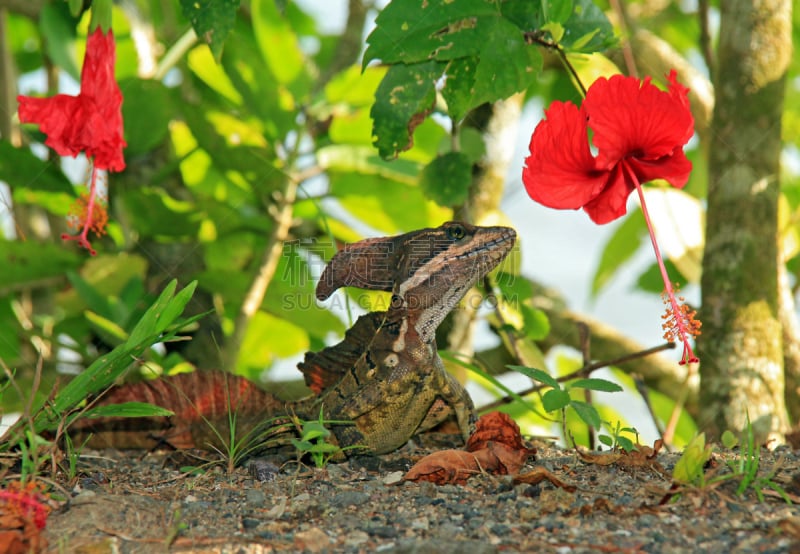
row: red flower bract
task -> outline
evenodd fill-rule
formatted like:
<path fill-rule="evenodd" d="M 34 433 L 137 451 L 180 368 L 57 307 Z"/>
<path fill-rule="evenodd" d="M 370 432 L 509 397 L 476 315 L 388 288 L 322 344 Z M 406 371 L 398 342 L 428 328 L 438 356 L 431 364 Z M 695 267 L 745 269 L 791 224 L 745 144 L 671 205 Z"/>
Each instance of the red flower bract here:
<path fill-rule="evenodd" d="M 674 70 L 669 76 L 669 91 L 663 91 L 654 86 L 648 77 L 643 80 L 619 75 L 599 79 L 591 85 L 580 109 L 571 103 L 553 102 L 534 132 L 530 144 L 530 155 L 523 170 L 523 182 L 531 198 L 548 207 L 563 209 L 584 209 L 596 224 L 607 223 L 625 214 L 627 198 L 637 184 L 660 178 L 679 188 L 685 185 L 693 167 L 683 152 L 683 146 L 693 134 L 693 119 L 688 106 L 687 89 L 677 82 Z M 592 140 L 598 155 L 592 156 L 589 143 L 589 128 L 593 133 Z"/>
<path fill-rule="evenodd" d="M 123 138 L 123 126 L 121 110 L 122 95 L 114 77 L 115 53 L 115 42 L 111 30 L 105 36 L 99 27 L 87 38 L 86 53 L 81 74 L 81 89 L 77 96 L 61 94 L 48 98 L 18 97 L 20 120 L 24 123 L 38 123 L 42 132 L 47 135 L 46 144 L 63 156 L 75 156 L 82 151 L 93 160 L 94 167 L 118 172 L 126 168 L 122 151 L 126 144 Z"/>

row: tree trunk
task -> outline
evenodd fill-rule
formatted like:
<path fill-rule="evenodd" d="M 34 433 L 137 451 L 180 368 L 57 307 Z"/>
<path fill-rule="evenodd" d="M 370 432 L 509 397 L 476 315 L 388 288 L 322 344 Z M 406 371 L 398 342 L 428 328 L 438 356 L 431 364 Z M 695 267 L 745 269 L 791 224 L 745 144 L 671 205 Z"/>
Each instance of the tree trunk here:
<path fill-rule="evenodd" d="M 736 432 L 743 430 L 748 414 L 759 439 L 781 438 L 788 426 L 784 396 L 782 333 L 778 310 L 778 253 L 777 244 L 781 118 L 787 69 L 791 59 L 791 0 L 729 0 L 721 3 L 721 21 L 715 108 L 711 131 L 706 247 L 703 263 L 702 335 L 698 339 L 701 381 L 700 426 L 716 436 L 726 429 Z"/>

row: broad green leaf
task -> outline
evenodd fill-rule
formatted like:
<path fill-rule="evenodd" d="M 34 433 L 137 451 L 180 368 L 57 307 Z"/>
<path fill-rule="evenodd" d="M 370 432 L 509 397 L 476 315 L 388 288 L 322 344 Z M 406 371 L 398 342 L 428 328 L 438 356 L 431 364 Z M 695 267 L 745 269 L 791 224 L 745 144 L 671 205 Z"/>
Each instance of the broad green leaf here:
<path fill-rule="evenodd" d="M 375 144 L 382 158 L 394 158 L 401 152 L 409 149 L 412 144 L 411 137 L 415 128 L 433 108 L 436 94 L 435 83 L 442 73 L 442 66 L 437 62 L 427 62 L 408 65 L 396 65 L 391 67 L 376 91 L 376 100 L 370 112 L 374 123 L 373 132 Z"/>
<path fill-rule="evenodd" d="M 460 152 L 449 152 L 436 158 L 422 170 L 420 177 L 420 187 L 426 196 L 443 206 L 455 206 L 463 204 L 467 199 L 472 177 L 472 165 L 468 157 Z"/>
<path fill-rule="evenodd" d="M 420 188 L 371 175 L 360 175 L 352 173 L 331 173 L 330 177 L 332 194 L 348 212 L 374 228 L 389 234 L 427 227 L 445 220 L 450 216 L 449 211 L 424 197 Z"/>
<path fill-rule="evenodd" d="M 309 336 L 305 330 L 282 319 L 259 310 L 251 319 L 242 345 L 238 363 L 237 372 L 255 369 L 265 369 L 273 363 L 276 357 L 286 357 L 296 355 L 309 349 Z"/>
<path fill-rule="evenodd" d="M 168 125 L 174 114 L 170 92 L 162 83 L 151 79 L 146 80 L 134 78 L 122 80 L 119 85 L 124 97 L 122 109 L 125 126 L 125 137 L 127 144 L 125 151 L 126 157 L 144 154 L 152 150 L 164 140 L 168 133 Z M 147 113 L 147 118 L 141 115 Z"/>
<path fill-rule="evenodd" d="M 704 467 L 713 452 L 711 446 L 706 446 L 704 433 L 700 433 L 693 438 L 685 448 L 683 453 L 675 465 L 672 476 L 674 480 L 680 483 L 699 485 L 704 479 Z"/>
<path fill-rule="evenodd" d="M 595 407 L 588 403 L 582 401 L 572 400 L 568 403 L 585 423 L 595 429 L 600 429 L 602 423 L 599 415 Z"/>
<path fill-rule="evenodd" d="M 572 0 L 541 0 L 542 13 L 545 21 L 550 22 L 563 23 L 569 19 L 573 11 L 573 5 Z"/>
<path fill-rule="evenodd" d="M 591 292 L 595 296 L 602 290 L 627 261 L 631 259 L 638 250 L 647 232 L 646 226 L 640 211 L 636 211 L 628 215 L 614 232 L 604 247 L 593 279 Z"/>
<path fill-rule="evenodd" d="M 549 320 L 544 311 L 530 306 L 526 304 L 520 304 L 519 309 L 523 316 L 524 332 L 529 339 L 535 341 L 542 340 L 548 336 L 550 332 L 550 325 Z"/>
<path fill-rule="evenodd" d="M 534 83 L 542 67 L 542 57 L 537 47 L 526 43 L 519 28 L 506 19 L 497 19 L 488 25 L 481 39 L 481 48 L 478 54 L 479 61 L 475 71 L 474 91 L 471 103 L 473 107 L 484 103 L 503 99 L 526 89 Z"/>
<path fill-rule="evenodd" d="M 104 310 L 108 309 L 109 318 L 117 318 L 120 314 L 114 312 L 111 306 L 97 299 L 97 295 L 105 299 L 120 295 L 129 285 L 133 281 L 143 282 L 146 276 L 148 264 L 145 259 L 137 255 L 122 253 L 115 254 L 100 254 L 85 261 L 80 268 L 79 275 L 80 282 L 76 287 L 75 281 L 72 288 L 64 290 L 56 296 L 59 309 L 67 313 L 75 313 L 80 312 L 88 308 L 105 315 Z M 144 295 L 138 294 L 137 302 Z M 78 286 L 86 287 L 79 291 Z"/>
<path fill-rule="evenodd" d="M 569 388 L 580 388 L 603 392 L 619 392 L 623 390 L 621 386 L 616 383 L 604 379 L 596 378 L 586 378 L 582 379 L 577 379 L 569 383 Z"/>
<path fill-rule="evenodd" d="M 188 52 L 187 61 L 189 69 L 208 86 L 231 102 L 236 105 L 240 105 L 243 100 L 241 95 L 236 89 L 228 76 L 219 64 L 217 64 L 208 49 L 197 47 Z"/>
<path fill-rule="evenodd" d="M 73 186 L 55 163 L 43 160 L 34 155 L 29 148 L 16 148 L 8 141 L 0 141 L 0 181 L 5 181 L 11 189 L 17 202 L 17 195 L 22 195 L 24 191 L 31 190 L 58 194 L 65 204 L 63 211 L 65 214 L 69 205 L 75 197 Z"/>
<path fill-rule="evenodd" d="M 184 15 L 191 23 L 196 33 L 201 40 L 208 44 L 213 56 L 217 61 L 221 56 L 224 42 L 234 25 L 239 5 L 239 0 L 180 0 L 181 7 Z"/>
<path fill-rule="evenodd" d="M 560 44 L 568 51 L 589 53 L 602 50 L 614 44 L 616 40 L 613 31 L 613 27 L 603 11 L 591 0 L 574 0 L 574 6 L 571 17 L 564 22 L 565 33 Z"/>
<path fill-rule="evenodd" d="M 81 415 L 82 418 L 121 417 L 152 417 L 173 416 L 174 412 L 170 410 L 151 404 L 143 402 L 127 402 L 118 404 L 98 406 L 88 410 Z"/>
<path fill-rule="evenodd" d="M 415 183 L 420 171 L 420 164 L 404 159 L 397 159 L 390 162 L 382 159 L 376 155 L 374 149 L 370 146 L 348 145 L 336 145 L 324 146 L 317 151 L 317 160 L 321 168 L 328 170 L 378 175 L 390 179 L 404 183 L 411 184 Z"/>
<path fill-rule="evenodd" d="M 325 84 L 324 91 L 327 102 L 332 105 L 343 104 L 352 107 L 366 107 L 372 104 L 376 90 L 387 71 L 385 67 L 368 67 L 362 72 L 358 65 L 354 65 L 335 75 Z"/>
<path fill-rule="evenodd" d="M 39 16 L 39 26 L 42 36 L 46 37 L 44 43 L 49 60 L 55 65 L 65 71 L 76 81 L 80 81 L 80 70 L 76 62 L 75 41 L 76 37 L 74 17 L 69 12 L 69 7 L 63 2 L 44 3 Z"/>
<path fill-rule="evenodd" d="M 192 238 L 197 236 L 203 215 L 192 203 L 174 199 L 164 190 L 159 188 L 142 186 L 125 190 L 122 197 L 133 226 L 141 236 L 157 238 L 175 237 L 180 238 Z"/>
<path fill-rule="evenodd" d="M 387 5 L 376 18 L 376 26 L 367 39 L 368 46 L 364 55 L 364 66 L 376 58 L 386 64 L 402 63 L 408 64 L 430 60 L 449 60 L 467 56 L 474 56 L 485 40 L 484 26 L 502 17 L 497 3 L 484 0 L 432 0 L 421 4 L 415 0 L 395 0 Z M 516 27 L 516 33 L 521 35 L 521 30 Z"/>
<path fill-rule="evenodd" d="M 516 365 L 508 365 L 505 367 L 523 374 L 533 380 L 557 389 L 561 388 L 559 382 L 545 371 L 539 369 Z"/>
<path fill-rule="evenodd" d="M 297 41 L 297 37 L 279 12 L 274 0 L 251 0 L 253 30 L 262 55 L 278 82 L 285 84 L 289 84 L 300 76 L 304 68 L 304 57 Z"/>
<path fill-rule="evenodd" d="M 24 287 L 37 287 L 39 281 L 53 279 L 62 279 L 65 273 L 80 266 L 84 257 L 68 249 L 63 244 L 13 241 L 0 241 L 0 265 L 3 269 L 0 273 L 0 290 L 6 291 Z"/>
<path fill-rule="evenodd" d="M 462 57 L 450 61 L 445 68 L 445 82 L 442 88 L 441 93 L 447 105 L 448 114 L 454 121 L 459 122 L 474 105 L 473 99 L 474 95 L 475 76 L 478 60 L 474 57 Z"/>
<path fill-rule="evenodd" d="M 570 396 L 568 392 L 558 388 L 554 388 L 545 392 L 542 397 L 543 408 L 548 412 L 556 411 L 564 408 L 570 404 L 571 400 Z"/>

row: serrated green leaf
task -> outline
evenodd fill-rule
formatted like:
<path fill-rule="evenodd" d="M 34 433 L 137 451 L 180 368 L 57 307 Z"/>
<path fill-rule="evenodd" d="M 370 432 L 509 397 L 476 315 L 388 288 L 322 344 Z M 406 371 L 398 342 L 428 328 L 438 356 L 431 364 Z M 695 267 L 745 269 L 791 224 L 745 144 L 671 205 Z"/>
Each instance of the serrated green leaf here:
<path fill-rule="evenodd" d="M 569 393 L 561 389 L 553 388 L 544 393 L 542 397 L 542 402 L 544 409 L 548 412 L 559 410 L 564 408 L 570 404 L 571 400 Z"/>
<path fill-rule="evenodd" d="M 180 0 L 181 7 L 184 15 L 191 23 L 193 28 L 200 39 L 209 45 L 210 50 L 217 61 L 220 59 L 225 40 L 235 24 L 236 16 L 240 4 L 239 0 Z"/>
<path fill-rule="evenodd" d="M 121 417 L 166 417 L 175 415 L 173 411 L 151 404 L 143 402 L 126 402 L 119 404 L 98 406 L 88 410 L 81 415 L 82 418 Z"/>
<path fill-rule="evenodd" d="M 448 114 L 454 121 L 459 122 L 473 106 L 473 101 L 476 69 L 479 61 L 473 56 L 450 60 L 445 69 L 445 83 L 441 91 L 442 96 L 447 104 Z"/>
<path fill-rule="evenodd" d="M 596 378 L 586 378 L 582 379 L 577 379 L 569 383 L 569 388 L 580 388 L 603 392 L 619 392 L 623 390 L 621 386 L 616 383 L 604 379 Z"/>
<path fill-rule="evenodd" d="M 463 152 L 448 152 L 436 158 L 424 168 L 420 176 L 420 186 L 425 195 L 442 206 L 456 206 L 465 202 L 468 196 L 472 173 L 472 165 L 468 157 Z"/>
<path fill-rule="evenodd" d="M 415 128 L 433 108 L 436 94 L 435 83 L 442 73 L 443 67 L 439 62 L 426 62 L 408 65 L 402 64 L 392 66 L 389 70 L 376 91 L 376 100 L 370 112 L 373 122 L 373 130 L 374 144 L 383 158 L 394 158 L 401 152 L 409 149 L 412 144 L 412 135 Z"/>
<path fill-rule="evenodd" d="M 506 367 L 512 370 L 519 372 L 533 380 L 555 388 L 560 388 L 558 381 L 545 371 L 536 368 L 532 368 L 518 365 L 507 365 Z"/>
<path fill-rule="evenodd" d="M 432 0 L 421 4 L 415 0 L 395 0 L 387 5 L 376 18 L 376 27 L 368 37 L 363 63 L 365 67 L 371 60 L 379 59 L 385 64 L 404 63 L 408 64 L 430 60 L 449 60 L 477 54 L 484 37 L 483 30 L 484 26 L 502 17 L 497 4 L 483 0 Z"/>
<path fill-rule="evenodd" d="M 583 421 L 588 425 L 595 429 L 599 429 L 602 424 L 601 420 L 596 408 L 590 404 L 585 402 L 574 400 L 570 400 L 569 404 Z"/>

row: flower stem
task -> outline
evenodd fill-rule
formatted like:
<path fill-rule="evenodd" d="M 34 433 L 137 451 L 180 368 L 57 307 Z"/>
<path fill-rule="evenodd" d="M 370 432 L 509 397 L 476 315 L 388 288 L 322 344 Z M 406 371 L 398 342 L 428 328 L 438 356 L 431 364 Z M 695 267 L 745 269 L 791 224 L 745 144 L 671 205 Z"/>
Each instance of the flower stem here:
<path fill-rule="evenodd" d="M 636 189 L 640 202 L 642 213 L 645 219 L 651 241 L 665 288 L 665 293 L 669 303 L 666 330 L 668 334 L 676 332 L 684 347 L 680 364 L 695 363 L 699 361 L 693 351 L 689 342 L 688 336 L 698 334 L 695 325 L 699 328 L 699 323 L 693 320 L 694 313 L 689 313 L 687 307 L 681 304 L 676 297 L 664 261 L 657 243 L 654 229 L 648 212 L 642 187 L 637 178 L 634 171 L 623 161 L 623 167 Z"/>

